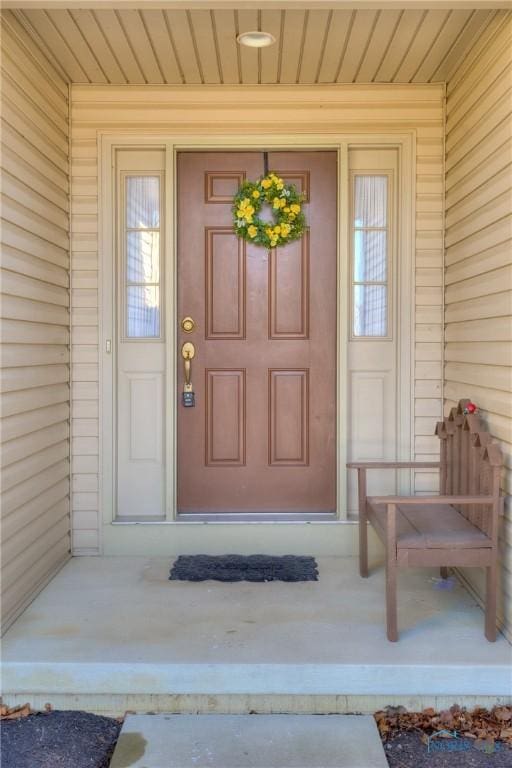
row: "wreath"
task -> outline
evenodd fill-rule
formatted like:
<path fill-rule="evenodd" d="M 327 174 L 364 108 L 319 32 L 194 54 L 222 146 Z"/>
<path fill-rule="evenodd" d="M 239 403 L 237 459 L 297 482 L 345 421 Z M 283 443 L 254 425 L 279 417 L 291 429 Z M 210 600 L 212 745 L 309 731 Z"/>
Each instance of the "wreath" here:
<path fill-rule="evenodd" d="M 233 201 L 233 224 L 235 233 L 241 238 L 256 245 L 268 248 L 284 245 L 294 240 L 300 239 L 306 229 L 306 221 L 302 208 L 304 196 L 298 192 L 294 185 L 287 184 L 272 171 L 255 182 L 247 181 L 242 184 Z M 268 204 L 271 208 L 273 216 L 273 221 L 264 221 L 259 214 L 264 204 Z"/>

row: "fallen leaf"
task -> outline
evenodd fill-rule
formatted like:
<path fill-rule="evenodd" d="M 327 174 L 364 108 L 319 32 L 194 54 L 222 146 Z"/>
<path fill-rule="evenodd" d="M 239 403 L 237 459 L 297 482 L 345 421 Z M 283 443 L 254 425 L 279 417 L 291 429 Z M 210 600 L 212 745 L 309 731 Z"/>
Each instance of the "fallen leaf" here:
<path fill-rule="evenodd" d="M 17 707 L 9 708 L 6 714 L 1 715 L 1 719 L 18 719 L 32 714 L 31 706 L 27 703 Z"/>

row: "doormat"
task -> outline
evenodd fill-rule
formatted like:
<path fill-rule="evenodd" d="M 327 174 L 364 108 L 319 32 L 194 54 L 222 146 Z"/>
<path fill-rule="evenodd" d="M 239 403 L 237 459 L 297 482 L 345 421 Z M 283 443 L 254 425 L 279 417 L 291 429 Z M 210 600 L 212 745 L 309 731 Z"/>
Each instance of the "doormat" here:
<path fill-rule="evenodd" d="M 251 556 L 231 555 L 214 556 L 204 555 L 178 556 L 171 570 L 169 579 L 198 582 L 208 580 L 214 580 L 224 582 L 237 582 L 241 581 L 256 582 L 282 581 L 287 582 L 318 581 L 318 569 L 314 557 L 289 555 L 281 556 L 249 555 Z"/>

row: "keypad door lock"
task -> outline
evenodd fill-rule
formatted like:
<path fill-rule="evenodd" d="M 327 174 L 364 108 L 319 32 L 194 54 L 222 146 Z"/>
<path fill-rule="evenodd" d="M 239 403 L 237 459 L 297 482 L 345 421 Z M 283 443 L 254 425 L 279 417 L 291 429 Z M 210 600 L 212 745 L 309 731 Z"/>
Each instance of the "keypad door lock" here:
<path fill-rule="evenodd" d="M 195 393 L 191 390 L 187 390 L 185 389 L 182 394 L 182 403 L 184 407 L 195 407 Z"/>

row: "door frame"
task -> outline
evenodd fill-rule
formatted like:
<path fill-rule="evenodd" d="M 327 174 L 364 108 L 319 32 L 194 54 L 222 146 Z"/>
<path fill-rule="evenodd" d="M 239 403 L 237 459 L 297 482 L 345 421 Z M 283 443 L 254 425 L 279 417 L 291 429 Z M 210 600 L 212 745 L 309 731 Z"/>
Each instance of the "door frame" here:
<path fill-rule="evenodd" d="M 139 525 L 157 526 L 173 524 L 186 525 L 177 517 L 177 419 L 175 394 L 177 383 L 177 194 L 177 154 L 181 151 L 242 151 L 247 150 L 289 151 L 336 150 L 338 159 L 337 268 L 337 293 L 336 462 L 336 522 L 349 522 L 347 514 L 347 480 L 348 376 L 341 375 L 346 368 L 350 325 L 348 287 L 350 272 L 349 179 L 348 154 L 351 147 L 365 148 L 396 147 L 399 153 L 398 190 L 401 214 L 398 228 L 396 326 L 399 332 L 397 356 L 397 419 L 397 460 L 410 460 L 413 443 L 414 320 L 415 238 L 415 131 L 350 134 L 274 134 L 242 135 L 223 132 L 213 136 L 98 132 L 99 184 L 99 298 L 100 314 L 99 341 L 99 420 L 100 507 L 104 525 L 128 526 Z M 116 429 L 115 388 L 117 364 L 114 345 L 115 248 L 115 153 L 117 149 L 142 149 L 157 147 L 165 149 L 165 206 L 169 213 L 165 223 L 164 262 L 166 369 L 166 517 L 160 521 L 136 522 L 115 521 L 116 487 Z M 412 473 L 404 471 L 399 479 L 399 492 L 409 492 Z M 110 340 L 112 352 L 106 352 Z M 211 521 L 221 526 L 224 521 Z M 300 522 L 291 516 L 290 522 Z M 325 521 L 313 521 L 318 526 Z M 243 518 L 232 522 L 244 523 Z"/>

